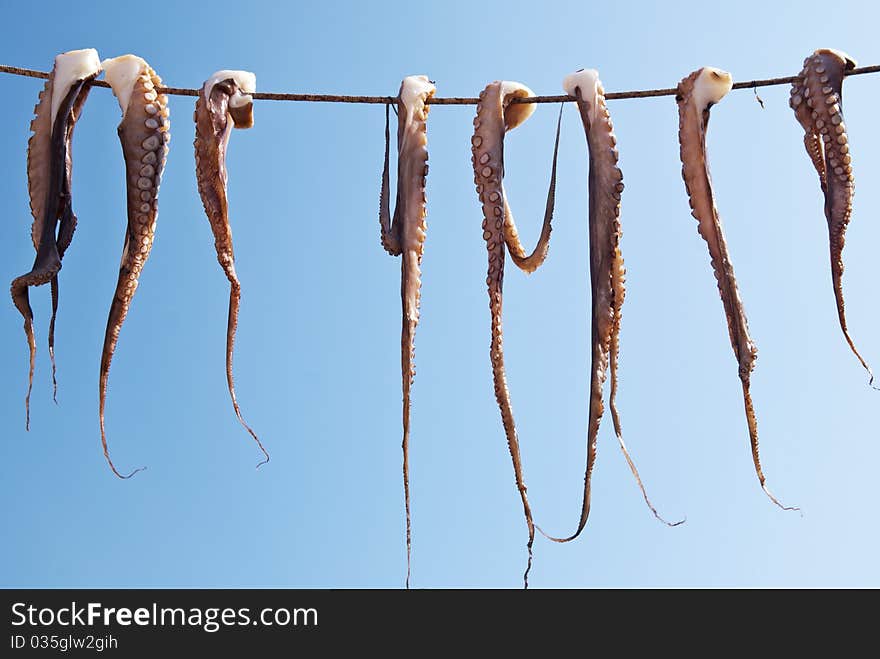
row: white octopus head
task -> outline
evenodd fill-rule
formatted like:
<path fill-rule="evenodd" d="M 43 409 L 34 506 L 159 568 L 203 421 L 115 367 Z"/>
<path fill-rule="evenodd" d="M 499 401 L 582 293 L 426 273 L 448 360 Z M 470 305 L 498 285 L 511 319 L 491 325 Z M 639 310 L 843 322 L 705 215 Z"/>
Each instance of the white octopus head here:
<path fill-rule="evenodd" d="M 506 130 L 510 130 L 524 123 L 534 112 L 536 108 L 534 103 L 510 103 L 510 99 L 515 98 L 530 98 L 535 96 L 534 92 L 526 86 L 518 82 L 508 81 L 501 82 L 501 96 L 504 107 L 503 113 Z"/>
<path fill-rule="evenodd" d="M 51 118 L 52 126 L 54 126 L 55 119 L 61 104 L 72 86 L 76 81 L 99 74 L 102 67 L 97 51 L 92 48 L 70 51 L 57 55 L 54 62 L 54 78 L 52 95 Z"/>
<path fill-rule="evenodd" d="M 226 83 L 233 83 L 227 87 L 231 90 L 228 106 L 228 110 L 235 128 L 250 128 L 254 125 L 253 106 L 253 94 L 256 90 L 256 77 L 254 73 L 240 70 L 221 70 L 216 72 L 204 83 L 203 92 L 206 99 L 210 97 L 211 92 L 217 84 Z"/>
<path fill-rule="evenodd" d="M 400 102 L 411 111 L 416 103 L 423 103 L 429 98 L 433 96 L 436 90 L 435 85 L 424 75 L 412 75 L 403 79 L 399 93 Z"/>
<path fill-rule="evenodd" d="M 702 67 L 694 83 L 691 98 L 699 111 L 704 111 L 721 100 L 732 88 L 733 80 L 730 73 L 714 67 Z"/>
<path fill-rule="evenodd" d="M 129 54 L 105 60 L 102 64 L 105 74 L 105 79 L 111 87 L 119 103 L 124 118 L 128 109 L 133 89 L 140 75 L 149 69 L 147 63 L 142 58 Z"/>
<path fill-rule="evenodd" d="M 580 98 L 588 103 L 590 108 L 589 112 L 590 120 L 595 121 L 598 116 L 598 97 L 604 93 L 597 69 L 580 69 L 564 78 L 562 85 L 565 92 L 570 96 L 577 98 L 578 92 L 580 93 Z"/>

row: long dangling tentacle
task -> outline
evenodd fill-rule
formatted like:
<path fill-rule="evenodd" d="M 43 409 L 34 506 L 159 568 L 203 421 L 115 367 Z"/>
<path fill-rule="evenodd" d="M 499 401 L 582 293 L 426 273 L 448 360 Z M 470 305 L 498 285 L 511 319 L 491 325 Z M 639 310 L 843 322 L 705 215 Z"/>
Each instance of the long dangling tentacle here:
<path fill-rule="evenodd" d="M 754 465 L 762 489 L 775 504 L 784 509 L 791 510 L 796 508 L 783 506 L 768 490 L 759 457 L 757 422 L 750 393 L 750 378 L 757 355 L 757 349 L 749 334 L 749 329 L 722 226 L 717 210 L 709 173 L 706 149 L 706 131 L 711 107 L 722 99 L 732 87 L 732 79 L 729 73 L 710 67 L 704 67 L 694 72 L 680 82 L 676 99 L 679 106 L 679 135 L 682 172 L 694 218 L 698 220 L 698 231 L 707 244 L 720 295 L 726 315 L 731 343 L 738 363 Z"/>
<path fill-rule="evenodd" d="M 110 367 L 121 329 L 138 285 L 139 278 L 152 247 L 158 213 L 158 191 L 170 141 L 167 95 L 157 93 L 156 88 L 161 87 L 161 79 L 143 59 L 129 54 L 103 62 L 107 78 L 120 104 L 123 115 L 117 131 L 121 143 L 126 170 L 127 226 L 118 280 L 108 316 L 101 359 L 99 381 L 99 415 L 102 445 L 105 457 L 114 474 L 121 478 L 128 478 L 141 469 L 139 468 L 126 475 L 119 474 L 109 455 L 105 427 L 105 409 Z"/>
<path fill-rule="evenodd" d="M 873 371 L 857 349 L 849 333 L 845 315 L 842 282 L 844 267 L 842 254 L 845 242 L 845 233 L 851 217 L 854 187 L 849 140 L 842 114 L 842 85 L 846 71 L 856 67 L 856 62 L 845 53 L 830 49 L 819 49 L 804 61 L 804 67 L 792 85 L 790 104 L 805 131 L 804 144 L 818 175 L 825 200 L 824 209 L 828 226 L 832 281 L 840 326 L 848 346 L 869 375 L 869 385 L 875 388 Z"/>
<path fill-rule="evenodd" d="M 575 98 L 585 132 L 589 158 L 589 239 L 591 295 L 591 371 L 586 464 L 581 511 L 576 531 L 567 537 L 555 537 L 541 531 L 548 539 L 560 543 L 570 542 L 579 536 L 588 521 L 591 503 L 591 478 L 596 459 L 598 432 L 604 411 L 603 388 L 609 369 L 611 374 L 610 406 L 613 424 L 620 448 L 649 508 L 658 520 L 670 526 L 678 525 L 682 522 L 670 523 L 660 516 L 650 500 L 635 464 L 625 445 L 616 404 L 619 336 L 625 290 L 624 282 L 625 270 L 619 243 L 622 233 L 620 218 L 620 199 L 624 188 L 613 127 L 605 99 L 603 86 L 595 69 L 579 70 L 564 79 L 563 86 L 567 93 Z"/>
<path fill-rule="evenodd" d="M 475 129 L 472 139 L 472 159 L 476 189 L 483 211 L 483 237 L 487 244 L 488 258 L 487 282 L 491 320 L 490 360 L 492 368 L 495 397 L 499 408 L 528 532 L 527 552 L 528 558 L 523 580 L 526 589 L 532 562 L 535 527 L 526 489 L 519 443 L 505 371 L 503 345 L 503 289 L 505 244 L 512 255 L 517 250 L 515 262 L 526 271 L 531 271 L 540 266 L 547 254 L 555 196 L 556 163 L 561 117 L 557 124 L 557 132 L 550 184 L 541 235 L 533 254 L 527 257 L 519 242 L 515 224 L 507 202 L 503 181 L 504 170 L 503 149 L 505 133 L 524 122 L 534 111 L 534 104 L 513 103 L 514 98 L 526 98 L 534 95 L 526 86 L 514 82 L 496 81 L 487 86 L 481 93 L 474 125 Z"/>
<path fill-rule="evenodd" d="M 233 128 L 247 129 L 253 125 L 253 99 L 251 95 L 255 90 L 256 80 L 254 73 L 224 70 L 215 73 L 203 86 L 197 100 L 194 116 L 196 127 L 194 146 L 197 182 L 204 209 L 214 236 L 217 259 L 230 285 L 226 339 L 226 371 L 227 385 L 236 418 L 254 440 L 265 457 L 257 467 L 269 462 L 269 455 L 256 433 L 244 419 L 236 395 L 233 373 L 234 346 L 241 299 L 241 285 L 236 273 L 231 227 L 228 210 L 226 155 L 230 136 Z"/>
<path fill-rule="evenodd" d="M 425 189 L 428 171 L 427 120 L 429 109 L 427 102 L 435 93 L 435 85 L 425 76 L 409 76 L 402 81 L 397 100 L 398 129 L 397 134 L 397 183 L 395 208 L 392 218 L 389 207 L 390 188 L 389 179 L 389 153 L 390 147 L 389 114 L 390 104 L 385 107 L 385 145 L 380 200 L 380 236 L 383 247 L 392 256 L 401 255 L 401 273 L 400 288 L 402 311 L 401 344 L 402 410 L 402 463 L 405 505 L 407 569 L 405 584 L 409 589 L 411 574 L 412 540 L 409 464 L 411 388 L 415 374 L 414 358 L 415 346 L 415 333 L 420 313 L 421 264 L 427 228 L 426 220 L 427 212 Z"/>
<path fill-rule="evenodd" d="M 30 411 L 30 395 L 32 390 L 36 348 L 33 324 L 33 314 L 29 301 L 28 287 L 52 282 L 53 319 L 50 325 L 50 354 L 55 382 L 54 353 L 54 319 L 58 296 L 57 275 L 61 268 L 61 259 L 72 237 L 75 218 L 71 220 L 70 175 L 72 163 L 70 152 L 73 129 L 89 91 L 91 82 L 100 71 L 100 62 L 94 49 L 65 52 L 55 58 L 55 64 L 35 109 L 35 117 L 31 124 L 33 133 L 28 144 L 28 180 L 31 212 L 34 219 L 31 231 L 36 257 L 31 271 L 13 280 L 11 290 L 13 302 L 22 315 L 29 352 L 28 388 L 25 401 L 26 413 L 26 428 L 29 429 Z"/>

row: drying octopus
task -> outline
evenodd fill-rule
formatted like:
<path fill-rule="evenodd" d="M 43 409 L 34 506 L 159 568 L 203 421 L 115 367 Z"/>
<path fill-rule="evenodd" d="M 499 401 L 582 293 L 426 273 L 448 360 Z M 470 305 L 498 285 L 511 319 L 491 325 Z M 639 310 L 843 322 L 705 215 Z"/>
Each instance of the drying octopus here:
<path fill-rule="evenodd" d="M 200 91 L 194 114 L 196 133 L 194 143 L 198 189 L 214 236 L 217 258 L 230 284 L 226 346 L 226 372 L 228 388 L 236 417 L 256 442 L 264 455 L 263 465 L 270 458 L 256 434 L 244 420 L 237 401 L 233 378 L 233 353 L 241 296 L 241 287 L 235 269 L 231 227 L 228 214 L 226 153 L 232 128 L 244 129 L 252 127 L 254 122 L 252 95 L 255 91 L 255 75 L 249 72 L 224 70 L 217 72 L 206 81 Z"/>
<path fill-rule="evenodd" d="M 578 70 L 563 80 L 564 91 L 575 99 L 584 128 L 589 154 L 588 190 L 589 194 L 589 232 L 591 300 L 591 371 L 586 468 L 581 513 L 577 528 L 568 538 L 546 537 L 557 542 L 567 542 L 576 538 L 584 529 L 589 516 L 591 500 L 591 477 L 596 457 L 598 431 L 603 413 L 603 386 L 609 369 L 611 378 L 609 403 L 614 429 L 620 448 L 648 506 L 656 518 L 670 526 L 677 526 L 684 521 L 668 522 L 662 518 L 650 501 L 638 471 L 626 448 L 616 403 L 617 383 L 617 366 L 622 306 L 625 295 L 625 269 L 620 247 L 621 230 L 620 215 L 621 194 L 624 188 L 622 173 L 619 167 L 615 136 L 602 85 L 596 69 Z"/>
<path fill-rule="evenodd" d="M 472 140 L 472 158 L 476 191 L 482 204 L 483 222 L 483 237 L 487 244 L 488 256 L 487 282 L 491 320 L 490 358 L 492 367 L 495 396 L 498 403 L 528 530 L 528 563 L 524 575 L 524 585 L 528 587 L 528 576 L 531 565 L 535 528 L 524 479 L 518 439 L 504 365 L 502 320 L 503 284 L 505 252 L 509 253 L 514 264 L 527 273 L 534 272 L 544 261 L 548 252 L 553 210 L 555 202 L 556 160 L 559 138 L 558 122 L 550 184 L 542 228 L 535 250 L 527 255 L 520 241 L 513 216 L 507 202 L 503 182 L 504 170 L 503 153 L 505 133 L 526 121 L 536 109 L 534 103 L 515 103 L 515 99 L 534 97 L 534 93 L 520 82 L 496 81 L 491 83 L 480 93 Z"/>
<path fill-rule="evenodd" d="M 722 99 L 732 88 L 732 78 L 729 73 L 712 67 L 703 67 L 683 79 L 678 85 L 676 99 L 679 110 L 679 134 L 682 174 L 686 187 L 693 216 L 698 222 L 698 231 L 707 244 L 713 269 L 727 320 L 730 339 L 738 364 L 754 466 L 762 489 L 775 504 L 787 511 L 798 508 L 783 506 L 767 488 L 759 454 L 757 420 L 750 393 L 750 379 L 758 349 L 750 337 L 747 320 L 713 193 L 706 150 L 706 134 L 711 107 Z"/>
<path fill-rule="evenodd" d="M 403 434 L 402 443 L 406 525 L 407 573 L 405 586 L 409 587 L 411 567 L 411 532 L 409 468 L 410 410 L 410 391 L 415 374 L 414 361 L 414 337 L 419 318 L 421 275 L 420 268 L 427 228 L 425 185 L 428 171 L 427 130 L 428 100 L 435 94 L 435 85 L 424 75 L 415 75 L 403 79 L 396 101 L 398 121 L 397 142 L 397 185 L 395 209 L 392 216 L 389 206 L 389 106 L 386 105 L 385 146 L 379 210 L 381 244 L 391 256 L 401 256 L 401 296 L 402 306 L 401 361 L 403 408 L 402 414 Z"/>
<path fill-rule="evenodd" d="M 33 324 L 33 314 L 29 300 L 29 287 L 51 282 L 52 313 L 48 337 L 49 352 L 52 365 L 53 399 L 57 390 L 54 353 L 54 332 L 59 294 L 58 274 L 62 266 L 62 259 L 73 238 L 77 220 L 72 208 L 72 158 L 71 145 L 74 128 L 94 80 L 101 70 L 100 58 L 93 48 L 58 54 L 35 109 L 35 116 L 30 126 L 33 133 L 28 142 L 27 167 L 30 207 L 33 218 L 31 233 L 36 257 L 31 271 L 13 280 L 11 284 L 12 299 L 24 319 L 24 328 L 29 348 L 29 375 L 26 401 L 26 428 L 29 428 L 30 410 L 29 405 L 34 373 L 36 348 Z"/>
<path fill-rule="evenodd" d="M 856 68 L 856 62 L 844 52 L 830 49 L 819 49 L 806 59 L 802 70 L 792 85 L 790 103 L 797 119 L 805 131 L 804 142 L 808 154 L 818 174 L 825 201 L 824 208 L 829 234 L 832 282 L 834 290 L 840 327 L 851 350 L 869 374 L 872 386 L 874 378 L 871 368 L 861 356 L 849 334 L 845 317 L 842 279 L 844 268 L 842 257 L 846 230 L 850 220 L 854 190 L 849 142 L 842 114 L 842 84 L 846 71 Z"/>
<path fill-rule="evenodd" d="M 166 95 L 158 93 L 157 88 L 161 87 L 161 79 L 144 60 L 133 55 L 125 55 L 102 62 L 107 81 L 110 85 L 122 111 L 122 118 L 117 131 L 121 143 L 126 170 L 127 226 L 117 285 L 110 309 L 104 340 L 100 368 L 99 395 L 99 410 L 101 437 L 104 455 L 114 474 L 121 478 L 129 478 L 138 469 L 124 476 L 118 472 L 109 455 L 105 429 L 104 415 L 110 366 L 122 326 L 138 285 L 138 280 L 152 247 L 158 211 L 158 191 L 170 141 L 168 100 Z"/>

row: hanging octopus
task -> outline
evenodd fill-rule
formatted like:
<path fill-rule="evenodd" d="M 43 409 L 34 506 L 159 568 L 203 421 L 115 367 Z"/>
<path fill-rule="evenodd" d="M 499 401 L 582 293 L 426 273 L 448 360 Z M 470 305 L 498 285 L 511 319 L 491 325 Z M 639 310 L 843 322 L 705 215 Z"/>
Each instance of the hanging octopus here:
<path fill-rule="evenodd" d="M 482 205 L 483 218 L 483 237 L 487 244 L 488 256 L 488 272 L 487 281 L 491 319 L 491 339 L 490 352 L 495 394 L 500 412 L 528 529 L 528 563 L 524 575 L 524 586 L 528 588 L 528 576 L 531 566 L 535 527 L 524 481 L 519 445 L 505 371 L 503 351 L 502 306 L 505 251 L 509 253 L 515 265 L 527 273 L 534 272 L 544 261 L 548 252 L 555 195 L 556 165 L 559 137 L 559 122 L 557 128 L 550 184 L 541 233 L 536 246 L 531 254 L 527 255 L 520 241 L 512 213 L 508 205 L 503 184 L 504 170 L 503 153 L 505 133 L 525 122 L 535 110 L 534 103 L 516 103 L 516 99 L 533 97 L 534 93 L 520 82 L 496 81 L 491 83 L 480 93 L 472 140 L 472 160 L 477 194 Z"/>
<path fill-rule="evenodd" d="M 29 429 L 29 404 L 34 372 L 36 347 L 33 325 L 33 314 L 29 301 L 29 287 L 51 282 L 52 313 L 48 337 L 49 352 L 52 365 L 53 399 L 57 392 L 54 352 L 54 332 L 59 294 L 58 274 L 62 266 L 62 259 L 73 238 L 77 220 L 72 208 L 72 156 L 71 145 L 74 128 L 94 80 L 101 70 L 100 58 L 94 48 L 65 52 L 57 56 L 34 111 L 35 115 L 30 127 L 33 133 L 28 142 L 27 169 L 31 212 L 34 219 L 31 232 L 36 257 L 31 271 L 13 280 L 11 284 L 12 299 L 24 319 L 24 328 L 29 348 L 29 376 L 26 400 L 26 428 Z"/>
<path fill-rule="evenodd" d="M 848 345 L 870 377 L 869 384 L 873 385 L 873 372 L 856 348 L 849 334 L 845 317 L 842 279 L 844 268 L 842 256 L 845 240 L 845 233 L 851 217 L 854 186 L 848 140 L 842 113 L 842 84 L 846 71 L 856 68 L 856 62 L 845 53 L 831 49 L 819 49 L 804 61 L 804 67 L 792 85 L 790 105 L 805 132 L 804 144 L 819 177 L 821 188 L 825 198 L 824 210 L 829 232 L 831 271 L 840 327 Z"/>
<path fill-rule="evenodd" d="M 428 100 L 435 94 L 435 86 L 425 75 L 406 77 L 402 82 L 397 99 L 398 133 L 397 180 L 396 204 L 392 218 L 389 206 L 389 106 L 386 106 L 385 147 L 380 199 L 380 233 L 382 246 L 392 256 L 401 256 L 401 289 L 402 311 L 401 360 L 403 407 L 402 417 L 403 431 L 402 443 L 406 525 L 407 568 L 406 587 L 409 588 L 411 567 L 411 531 L 409 469 L 410 409 L 410 390 L 415 373 L 414 362 L 414 338 L 419 316 L 421 277 L 420 267 L 427 230 L 425 184 L 428 171 L 427 131 Z"/>
<path fill-rule="evenodd" d="M 729 73 L 712 67 L 703 67 L 683 79 L 678 85 L 676 99 L 679 109 L 679 135 L 682 172 L 694 218 L 698 221 L 698 231 L 708 245 L 711 262 L 726 315 L 731 343 L 738 363 L 754 466 L 762 488 L 768 497 L 778 506 L 787 510 L 797 510 L 797 508 L 783 506 L 771 493 L 766 485 L 759 454 L 757 421 L 750 393 L 750 378 L 757 355 L 757 349 L 749 334 L 748 323 L 738 288 L 720 218 L 717 211 L 709 170 L 706 149 L 706 134 L 711 107 L 722 99 L 732 88 L 732 78 Z"/>
<path fill-rule="evenodd" d="M 162 81 L 144 60 L 133 55 L 125 55 L 102 62 L 108 82 L 122 109 L 122 119 L 117 129 L 122 148 L 126 171 L 127 213 L 128 219 L 118 281 L 110 309 L 104 340 L 100 369 L 99 394 L 99 412 L 102 445 L 105 457 L 114 474 L 121 478 L 128 478 L 140 469 L 134 471 L 125 476 L 118 472 L 109 455 L 106 437 L 104 415 L 110 366 L 121 328 L 138 285 L 138 280 L 152 247 L 158 210 L 158 190 L 170 140 L 168 100 L 166 95 L 156 92 Z"/>
<path fill-rule="evenodd" d="M 196 133 L 194 143 L 198 189 L 214 236 L 217 258 L 230 284 L 226 346 L 226 372 L 228 388 L 236 417 L 256 442 L 265 458 L 261 465 L 270 459 L 256 434 L 243 418 L 236 397 L 233 378 L 233 352 L 240 305 L 241 287 L 235 269 L 231 227 L 228 215 L 226 155 L 229 138 L 233 128 L 245 129 L 253 126 L 253 94 L 255 90 L 255 75 L 248 71 L 217 71 L 203 86 L 198 97 L 194 114 Z"/>
<path fill-rule="evenodd" d="M 587 524 L 591 500 L 591 476 L 596 457 L 597 438 L 603 411 L 603 384 L 610 367 L 611 385 L 609 403 L 614 429 L 621 449 L 648 506 L 657 518 L 670 526 L 680 525 L 682 521 L 671 523 L 663 519 L 651 503 L 636 467 L 625 446 L 616 403 L 617 381 L 617 364 L 622 305 L 625 297 L 625 269 L 620 248 L 621 226 L 619 217 L 621 194 L 624 188 L 613 127 L 606 104 L 603 87 L 595 69 L 582 69 L 566 77 L 563 82 L 564 92 L 575 98 L 585 131 L 589 155 L 589 224 L 591 303 L 591 376 L 586 467 L 581 514 L 576 531 L 566 539 L 545 536 L 557 542 L 567 542 L 577 538 Z"/>

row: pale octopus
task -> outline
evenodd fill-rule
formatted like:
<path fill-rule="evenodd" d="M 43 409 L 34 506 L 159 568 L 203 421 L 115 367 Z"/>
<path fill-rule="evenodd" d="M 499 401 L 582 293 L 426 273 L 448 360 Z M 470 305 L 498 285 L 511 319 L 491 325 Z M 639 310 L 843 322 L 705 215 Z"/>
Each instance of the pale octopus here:
<path fill-rule="evenodd" d="M 480 94 L 472 146 L 476 189 L 483 208 L 483 236 L 487 243 L 489 261 L 487 282 L 489 294 L 492 327 L 490 353 L 495 390 L 529 533 L 528 548 L 529 555 L 523 583 L 527 588 L 535 527 L 551 540 L 564 543 L 577 537 L 586 524 L 590 505 L 590 479 L 595 458 L 596 439 L 603 410 L 602 387 L 609 364 L 612 372 L 611 409 L 618 440 L 645 499 L 658 519 L 662 519 L 649 501 L 638 472 L 624 445 L 615 400 L 620 309 L 624 295 L 624 270 L 619 248 L 620 229 L 619 210 L 622 176 L 617 165 L 616 142 L 597 71 L 578 71 L 564 80 L 565 91 L 577 100 L 585 130 L 590 154 L 589 203 L 590 266 L 592 299 L 592 355 L 586 474 L 581 516 L 576 533 L 564 539 L 548 535 L 534 524 L 524 479 L 518 440 L 504 366 L 502 316 L 502 303 L 505 250 L 519 268 L 530 273 L 536 270 L 547 257 L 555 199 L 556 169 L 561 120 L 561 110 L 557 126 L 549 187 L 541 233 L 534 251 L 527 256 L 520 242 L 504 188 L 503 140 L 506 132 L 524 122 L 534 111 L 534 104 L 514 101 L 535 96 L 527 87 L 515 82 L 493 82 Z"/>
<path fill-rule="evenodd" d="M 398 121 L 397 142 L 397 184 L 395 209 L 392 216 L 389 206 L 389 106 L 386 105 L 385 146 L 379 210 L 381 244 L 391 256 L 401 256 L 401 295 L 402 307 L 401 362 L 403 405 L 402 417 L 403 431 L 402 447 L 405 503 L 407 568 L 406 584 L 409 588 L 411 569 L 411 524 L 409 474 L 410 392 L 415 373 L 414 362 L 414 338 L 419 316 L 421 278 L 420 268 L 427 231 L 425 184 L 428 171 L 427 131 L 428 101 L 435 93 L 435 85 L 423 74 L 403 79 L 396 101 Z"/>
<path fill-rule="evenodd" d="M 158 191 L 170 141 L 168 100 L 166 95 L 158 93 L 157 88 L 161 87 L 161 79 L 144 60 L 133 55 L 124 55 L 103 62 L 107 82 L 110 84 L 122 111 L 122 119 L 117 129 L 122 148 L 126 171 L 127 226 L 118 280 L 107 323 L 100 367 L 99 396 L 99 408 L 101 439 L 105 457 L 114 474 L 121 478 L 128 478 L 139 469 L 124 476 L 118 472 L 109 455 L 106 437 L 104 415 L 110 366 L 122 326 L 138 285 L 138 280 L 152 247 L 158 211 Z"/>
<path fill-rule="evenodd" d="M 738 364 L 754 466 L 762 489 L 775 504 L 787 511 L 798 508 L 784 506 L 767 488 L 759 454 L 757 421 L 750 392 L 750 380 L 757 354 L 757 349 L 749 334 L 748 323 L 729 254 L 712 187 L 706 150 L 706 135 L 711 107 L 718 102 L 731 90 L 733 83 L 730 73 L 711 67 L 704 67 L 693 72 L 678 84 L 676 99 L 679 110 L 679 134 L 682 174 L 686 187 L 693 216 L 698 222 L 698 231 L 707 244 L 713 269 L 727 320 L 730 339 Z"/>
<path fill-rule="evenodd" d="M 226 373 L 228 389 L 236 416 L 241 424 L 253 438 L 265 456 L 262 464 L 269 461 L 269 456 L 256 434 L 244 420 L 237 401 L 233 378 L 233 355 L 241 295 L 241 286 L 235 270 L 232 235 L 228 212 L 226 155 L 229 139 L 233 128 L 244 129 L 252 127 L 254 122 L 252 95 L 255 91 L 256 79 L 254 74 L 246 71 L 223 70 L 215 73 L 206 81 L 200 90 L 194 113 L 196 132 L 194 143 L 198 189 L 213 233 L 217 258 L 230 284 L 226 341 Z"/>
<path fill-rule="evenodd" d="M 527 273 L 534 272 L 544 261 L 548 252 L 552 218 L 555 200 L 556 157 L 558 151 L 559 129 L 558 123 L 550 184 L 541 233 L 534 251 L 527 255 L 520 241 L 513 216 L 508 205 L 503 184 L 504 170 L 503 154 L 505 134 L 527 120 L 535 110 L 534 103 L 515 103 L 515 99 L 534 97 L 534 93 L 520 82 L 496 81 L 491 83 L 480 93 L 472 140 L 472 161 L 477 195 L 482 205 L 483 221 L 483 237 L 487 244 L 488 256 L 487 284 L 491 317 L 491 336 L 490 353 L 495 395 L 499 408 L 528 529 L 528 561 L 524 576 L 524 585 L 528 587 L 528 575 L 531 568 L 535 526 L 524 480 L 519 444 L 504 365 L 502 317 L 505 252 L 509 253 L 515 265 Z"/>
<path fill-rule="evenodd" d="M 58 55 L 34 110 L 35 116 L 30 127 L 33 133 L 28 142 L 27 167 L 30 207 L 33 218 L 31 234 L 36 256 L 32 270 L 11 282 L 12 299 L 24 319 L 24 328 L 29 348 L 29 375 L 26 401 L 26 426 L 29 430 L 31 392 L 34 372 L 36 347 L 33 325 L 33 314 L 29 301 L 29 287 L 51 282 L 52 315 L 49 327 L 48 342 L 52 365 L 53 399 L 57 390 L 54 353 L 54 332 L 59 293 L 58 274 L 62 266 L 62 259 L 73 238 L 77 220 L 72 208 L 72 157 L 71 146 L 73 131 L 91 87 L 91 83 L 101 71 L 101 62 L 95 49 L 83 49 Z"/>
<path fill-rule="evenodd" d="M 684 521 L 669 522 L 661 517 L 649 499 L 637 468 L 625 445 L 616 403 L 620 324 L 625 293 L 625 269 L 620 247 L 621 230 L 620 215 L 621 194 L 624 188 L 622 173 L 618 165 L 617 141 L 606 102 L 604 88 L 595 69 L 578 70 L 564 79 L 563 88 L 568 95 L 575 98 L 586 136 L 589 158 L 588 188 L 589 194 L 589 232 L 591 299 L 591 370 L 586 469 L 580 518 L 575 532 L 566 538 L 545 537 L 557 542 L 568 542 L 578 537 L 585 527 L 589 516 L 591 503 L 591 477 L 596 457 L 598 433 L 603 412 L 603 386 L 609 369 L 611 380 L 609 403 L 614 429 L 620 447 L 645 501 L 656 518 L 669 526 L 677 526 Z"/>

